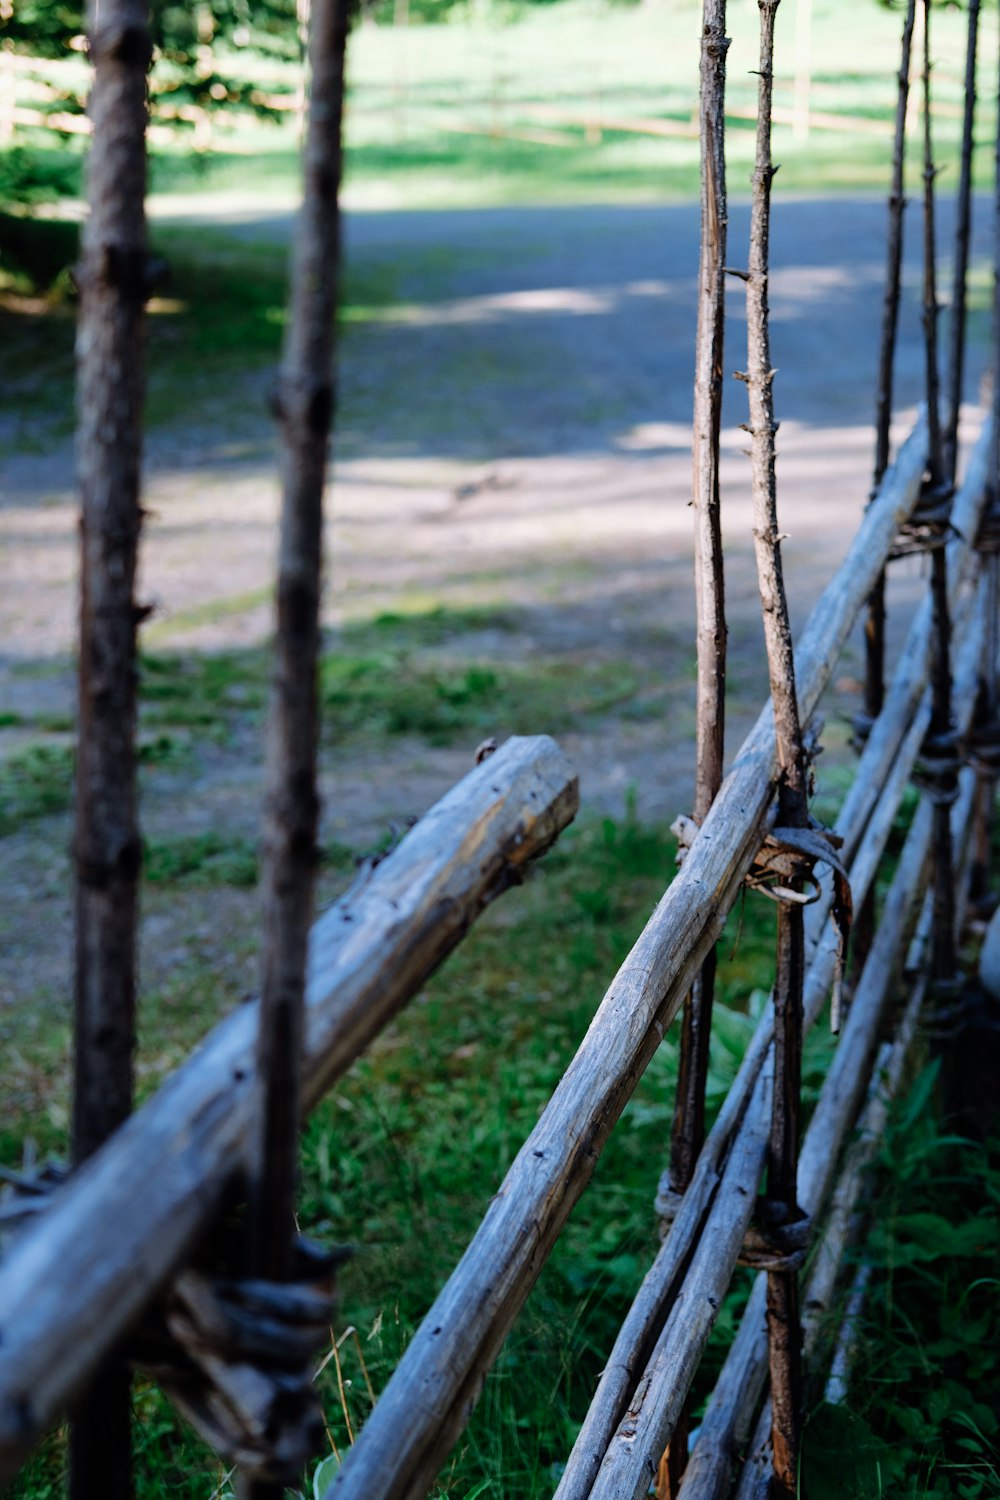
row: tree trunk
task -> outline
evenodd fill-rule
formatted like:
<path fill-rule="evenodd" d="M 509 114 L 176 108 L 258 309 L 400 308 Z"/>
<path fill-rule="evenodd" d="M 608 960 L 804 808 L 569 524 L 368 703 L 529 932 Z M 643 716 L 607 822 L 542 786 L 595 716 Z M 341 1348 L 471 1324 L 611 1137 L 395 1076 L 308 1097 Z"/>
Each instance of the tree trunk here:
<path fill-rule="evenodd" d="M 147 249 L 144 207 L 145 182 L 146 74 L 152 53 L 145 0 L 104 0 L 99 13 L 95 0 L 89 13 L 89 45 L 94 74 L 89 106 L 93 133 L 87 176 L 89 213 L 83 232 L 78 282 L 81 300 L 78 334 L 78 469 L 81 494 L 81 581 L 75 835 L 75 1022 L 73 1158 L 80 1165 L 128 1117 L 132 1107 L 137 907 L 141 856 L 136 795 L 136 608 L 134 589 L 139 532 Z M 129 1378 L 114 1362 L 103 1368 L 75 1409 L 70 1437 L 70 1489 L 73 1500 L 126 1500 L 131 1493 Z"/>

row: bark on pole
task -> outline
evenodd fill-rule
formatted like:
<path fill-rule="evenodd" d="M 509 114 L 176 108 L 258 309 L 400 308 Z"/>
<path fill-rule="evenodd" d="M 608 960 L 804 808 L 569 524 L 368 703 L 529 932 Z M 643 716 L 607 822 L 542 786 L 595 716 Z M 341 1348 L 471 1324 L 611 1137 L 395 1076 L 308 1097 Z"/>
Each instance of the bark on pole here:
<path fill-rule="evenodd" d="M 987 623 L 982 670 L 982 688 L 981 723 L 988 737 L 996 736 L 1000 722 L 1000 684 L 998 680 L 998 610 L 1000 606 L 1000 438 L 996 417 L 1000 409 L 1000 121 L 999 117 L 995 142 L 993 224 L 992 382 L 991 402 L 992 432 L 988 470 L 989 507 L 979 532 L 978 543 L 983 553 L 981 586 L 986 596 Z M 997 785 L 997 772 L 986 756 L 980 771 L 970 881 L 970 896 L 977 902 L 986 901 L 990 894 L 992 833 Z"/>
<path fill-rule="evenodd" d="M 891 190 L 889 200 L 885 285 L 876 396 L 876 448 L 873 479 L 873 494 L 877 489 L 889 462 L 895 359 L 900 301 L 905 201 L 905 146 L 912 42 L 917 0 L 908 0 L 903 27 L 897 97 Z M 885 646 L 885 575 L 883 571 L 870 598 L 865 630 L 866 658 L 864 723 L 867 728 L 881 710 L 884 698 Z"/>
<path fill-rule="evenodd" d="M 726 0 L 703 0 L 699 116 L 701 169 L 701 226 L 693 426 L 693 505 L 695 521 L 695 578 L 697 621 L 697 699 L 694 821 L 703 823 L 723 779 L 727 632 L 720 499 L 719 463 L 723 373 L 727 216 L 725 138 Z M 672 1129 L 669 1186 L 673 1193 L 683 1193 L 690 1181 L 705 1135 L 704 1113 L 717 950 L 711 949 L 684 1003 Z M 657 1487 L 661 1500 L 675 1493 L 687 1458 L 686 1412 L 661 1463 Z"/>
<path fill-rule="evenodd" d="M 976 100 L 976 63 L 980 6 L 980 0 L 969 0 L 964 103 L 959 187 L 957 197 L 953 284 L 949 333 L 946 402 L 946 423 L 943 437 L 945 474 L 953 485 L 956 477 L 958 454 L 958 435 L 963 384 L 966 335 L 967 274 L 968 270 L 971 224 L 973 135 Z"/>
<path fill-rule="evenodd" d="M 277 576 L 275 661 L 268 735 L 262 866 L 262 942 L 257 1067 L 258 1106 L 249 1180 L 248 1269 L 251 1275 L 284 1281 L 291 1272 L 300 1114 L 305 979 L 316 864 L 319 616 L 322 566 L 323 501 L 334 403 L 335 316 L 339 268 L 339 195 L 347 0 L 316 0 L 311 13 L 311 87 L 304 159 L 304 195 L 294 242 L 290 313 L 276 397 L 283 471 L 283 491 Z M 282 1485 L 247 1476 L 242 1488 L 247 1500 L 280 1500 Z"/>
<path fill-rule="evenodd" d="M 94 72 L 89 105 L 92 141 L 87 173 L 88 216 L 84 227 L 78 281 L 81 300 L 77 339 L 78 407 L 78 471 L 81 494 L 81 580 L 75 835 L 75 1022 L 73 1158 L 80 1165 L 128 1117 L 132 1108 L 137 909 L 141 858 L 136 791 L 136 632 L 138 617 L 134 591 L 139 532 L 147 249 L 144 205 L 145 185 L 146 74 L 152 53 L 146 0 L 92 0 L 88 13 L 89 49 Z M 129 1377 L 125 1367 L 112 1361 L 102 1369 L 73 1413 L 70 1443 L 70 1491 L 75 1500 L 124 1500 L 132 1493 Z"/>
<path fill-rule="evenodd" d="M 698 673 L 694 820 L 701 825 L 721 785 L 723 772 L 727 625 L 725 611 L 719 480 L 719 459 L 723 373 L 725 262 L 727 213 L 724 144 L 725 62 L 729 41 L 725 34 L 725 0 L 705 0 L 703 14 L 700 107 L 701 143 L 701 239 L 693 433 L 693 491 Z M 704 1098 L 716 958 L 713 950 L 685 1002 L 672 1139 L 670 1186 L 681 1193 L 687 1185 L 704 1136 Z"/>
<path fill-rule="evenodd" d="M 750 414 L 754 544 L 763 617 L 779 768 L 778 821 L 784 827 L 805 827 L 808 822 L 806 771 L 796 687 L 792 637 L 783 579 L 776 492 L 773 370 L 770 357 L 768 300 L 770 197 L 775 170 L 770 149 L 775 17 L 780 0 L 759 0 L 761 28 L 756 154 L 753 178 L 747 293 L 748 362 L 746 375 Z M 804 931 L 801 905 L 779 903 L 774 997 L 775 1017 L 775 1072 L 768 1163 L 768 1197 L 788 1222 L 800 1216 L 795 1197 L 799 1130 L 804 962 Z M 777 1495 L 796 1495 L 801 1413 L 801 1334 L 797 1276 L 793 1270 L 768 1273 L 769 1357 L 773 1398 L 774 1487 Z"/>
<path fill-rule="evenodd" d="M 931 511 L 950 494 L 952 487 L 946 464 L 940 416 L 940 383 L 937 346 L 938 305 L 936 289 L 935 178 L 931 121 L 930 0 L 923 0 L 924 12 L 922 85 L 924 165 L 924 327 L 928 429 L 928 468 L 926 492 Z M 944 539 L 931 555 L 931 590 L 934 624 L 934 656 L 932 672 L 932 716 L 927 748 L 931 763 L 954 756 L 952 711 L 951 632 Z M 934 884 L 934 927 L 931 964 L 932 978 L 937 985 L 948 985 L 954 980 L 956 963 L 955 900 L 952 840 L 949 807 L 957 782 L 949 786 L 949 778 L 938 775 L 935 796 L 936 858 Z"/>

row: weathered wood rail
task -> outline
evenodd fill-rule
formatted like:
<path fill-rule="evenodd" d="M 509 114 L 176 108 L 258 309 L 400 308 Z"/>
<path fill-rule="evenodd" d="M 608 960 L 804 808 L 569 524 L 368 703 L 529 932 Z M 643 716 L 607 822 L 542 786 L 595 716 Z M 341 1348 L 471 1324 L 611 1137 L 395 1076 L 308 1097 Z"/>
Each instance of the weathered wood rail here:
<path fill-rule="evenodd" d="M 16 1241 L 0 1266 L 0 1474 L 9 1476 L 25 1449 L 47 1429 L 102 1356 L 125 1332 L 206 1231 L 250 1156 L 257 1006 L 248 1003 L 223 1022 L 149 1103 L 72 1178 L 40 1222 Z M 395 851 L 321 917 L 312 932 L 306 999 L 303 1098 L 310 1109 L 457 944 L 484 907 L 518 880 L 528 861 L 543 853 L 576 813 L 577 774 L 553 741 L 542 737 L 511 740 L 428 812 Z"/>
<path fill-rule="evenodd" d="M 821 1363 L 818 1310 L 829 1306 L 873 1151 L 917 1033 L 925 993 L 953 994 L 955 942 L 974 864 L 980 893 L 995 771 L 960 764 L 965 737 L 996 709 L 996 554 L 981 568 L 983 536 L 1000 534 L 997 400 L 954 488 L 964 342 L 952 329 L 945 456 L 938 399 L 932 172 L 925 187 L 927 406 L 890 464 L 892 355 L 898 318 L 903 144 L 914 3 L 905 14 L 884 329 L 877 402 L 876 487 L 843 563 L 819 599 L 792 656 L 784 605 L 775 460 L 776 394 L 768 349 L 769 117 L 776 0 L 764 0 L 758 153 L 747 287 L 756 538 L 775 712 L 768 703 L 722 780 L 725 622 L 718 477 L 725 258 L 725 3 L 705 0 L 701 119 L 705 170 L 694 467 L 698 543 L 700 735 L 696 803 L 680 868 L 608 989 L 578 1050 L 333 1481 L 327 1500 L 422 1500 L 464 1428 L 487 1375 L 641 1075 L 686 1001 L 671 1161 L 656 1204 L 666 1236 L 624 1320 L 556 1491 L 556 1500 L 640 1500 L 654 1482 L 661 1499 L 722 1500 L 744 1455 L 738 1495 L 794 1494 L 802 1418 L 801 1376 Z M 222 1210 L 257 1205 L 249 1256 L 228 1279 L 269 1312 L 292 1301 L 299 1327 L 267 1336 L 298 1347 L 326 1304 L 289 1224 L 296 1122 L 328 1091 L 462 938 L 479 913 L 551 845 L 578 810 L 576 772 L 547 736 L 511 740 L 480 763 L 314 925 L 305 954 L 315 817 L 315 700 L 321 507 L 333 389 L 330 313 L 334 296 L 345 14 L 340 0 L 324 0 L 313 9 L 315 78 L 307 196 L 282 394 L 287 486 L 278 617 L 279 664 L 270 761 L 263 997 L 228 1016 L 138 1114 L 96 1137 L 75 1171 L 15 1236 L 0 1266 L 0 1479 L 10 1476 L 42 1433 L 111 1374 L 120 1417 L 131 1338 L 155 1325 L 162 1371 L 193 1378 L 181 1333 L 202 1305 L 231 1334 L 226 1307 L 192 1263 L 218 1230 Z M 774 991 L 716 1121 L 704 1132 L 704 1061 L 716 940 L 747 883 L 780 900 Z M 863 741 L 855 780 L 832 831 L 818 830 L 807 809 L 807 749 L 832 672 L 866 605 L 869 643 Z M 867 929 L 836 1051 L 808 1130 L 801 1132 L 797 1061 L 802 1038 L 840 991 L 848 887 Z M 757 1283 L 689 1457 L 685 1413 L 690 1387 L 738 1261 L 758 1267 Z M 931 549 L 932 591 L 917 610 L 888 684 L 884 679 L 884 575 L 898 553 Z M 96 1500 L 106 1467 L 114 1496 L 128 1492 L 129 1462 L 116 1433 L 105 1462 L 77 1407 L 72 1500 Z M 914 777 L 924 793 L 876 924 L 871 918 L 876 877 L 905 792 Z M 283 1479 L 261 1417 L 258 1445 L 236 1446 L 245 1500 L 276 1495 Z M 964 312 L 973 110 L 966 111 L 954 305 Z M 130 1027 L 130 967 L 113 988 L 89 975 L 118 1025 Z M 903 991 L 907 1000 L 892 1042 L 877 1048 L 890 1004 Z M 802 1256 L 822 1220 L 823 1244 L 800 1291 Z M 254 1356 L 243 1349 L 240 1381 L 225 1390 L 254 1389 Z M 223 1381 L 211 1347 L 197 1378 Z M 977 5 L 970 12 L 969 65 L 974 77 Z M 931 93 L 925 28 L 924 107 L 929 122 Z M 941 879 L 942 852 L 957 874 L 954 891 Z M 142 122 L 111 121 L 133 137 Z"/>

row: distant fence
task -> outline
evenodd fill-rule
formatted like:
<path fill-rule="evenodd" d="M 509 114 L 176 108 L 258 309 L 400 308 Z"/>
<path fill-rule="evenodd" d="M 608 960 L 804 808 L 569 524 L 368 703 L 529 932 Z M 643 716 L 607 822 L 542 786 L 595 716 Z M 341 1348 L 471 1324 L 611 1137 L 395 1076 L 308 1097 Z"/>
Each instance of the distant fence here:
<path fill-rule="evenodd" d="M 968 902 L 989 892 L 988 837 L 1000 756 L 997 683 L 998 395 L 957 480 L 974 96 L 965 117 L 952 326 L 943 399 L 939 390 L 929 43 L 924 41 L 927 406 L 890 464 L 893 357 L 900 285 L 903 166 L 915 0 L 904 16 L 873 493 L 845 560 L 817 602 L 791 660 L 780 561 L 767 300 L 773 0 L 763 0 L 760 104 L 747 287 L 752 487 L 773 696 L 723 776 L 725 627 L 718 477 L 726 234 L 724 4 L 706 0 L 699 124 L 703 179 L 694 444 L 699 666 L 697 794 L 693 817 L 679 820 L 683 862 L 597 1009 L 587 1034 L 328 1491 L 351 1500 L 417 1500 L 429 1491 L 646 1065 L 683 1011 L 673 1145 L 656 1202 L 664 1239 L 622 1326 L 556 1491 L 557 1500 L 716 1496 L 796 1493 L 804 1387 L 850 1357 L 849 1326 L 831 1354 L 824 1327 L 865 1198 L 869 1165 L 916 1034 L 923 1002 L 957 1003 L 957 939 Z M 143 226 L 129 191 L 141 171 L 146 19 L 140 0 L 104 0 L 95 51 L 94 159 L 82 278 L 81 473 L 85 512 L 77 833 L 77 1030 L 74 1170 L 66 1177 L 11 1173 L 0 1221 L 10 1240 L 0 1267 L 0 1476 L 10 1476 L 43 1433 L 69 1409 L 73 1500 L 123 1500 L 129 1493 L 128 1366 L 147 1368 L 243 1478 L 244 1495 L 275 1497 L 319 1448 L 311 1365 L 337 1261 L 293 1234 L 294 1154 L 299 1124 L 495 899 L 560 835 L 578 807 L 575 771 L 547 736 L 512 740 L 491 752 L 308 931 L 315 829 L 315 708 L 320 510 L 333 405 L 332 367 L 345 5 L 313 0 L 313 95 L 290 321 L 279 388 L 285 477 L 266 815 L 261 999 L 226 1018 L 144 1107 L 129 1118 L 134 936 L 134 672 L 141 310 L 145 295 Z M 704 1094 L 717 938 L 747 886 L 777 903 L 775 989 L 716 1121 L 705 1131 Z M 832 830 L 809 817 L 807 780 L 823 695 L 850 633 L 866 613 L 867 665 L 856 777 Z M 760 1273 L 690 1455 L 686 1400 L 737 1264 Z M 895 557 L 926 552 L 930 586 L 888 680 L 884 662 L 885 571 Z M 800 1131 L 801 1040 L 830 1003 L 839 1041 L 809 1127 Z M 908 786 L 922 791 L 888 890 L 876 909 L 876 880 Z M 849 983 L 842 972 L 852 904 L 856 938 Z M 978 7 L 971 6 L 969 56 L 974 70 Z"/>

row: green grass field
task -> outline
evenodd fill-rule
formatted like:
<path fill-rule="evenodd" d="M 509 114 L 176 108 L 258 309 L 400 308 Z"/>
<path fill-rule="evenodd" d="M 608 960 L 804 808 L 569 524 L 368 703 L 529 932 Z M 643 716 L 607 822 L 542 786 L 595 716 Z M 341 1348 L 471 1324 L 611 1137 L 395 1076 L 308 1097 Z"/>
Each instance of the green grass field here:
<path fill-rule="evenodd" d="M 366 21 L 355 27 L 350 46 L 345 201 L 354 208 L 438 208 L 520 202 L 645 201 L 686 198 L 698 193 L 698 147 L 691 128 L 697 93 L 700 6 L 693 0 L 613 6 L 598 0 L 562 0 L 537 6 L 474 6 L 456 11 L 448 24 L 389 26 Z M 785 191 L 815 193 L 884 189 L 898 63 L 900 13 L 874 0 L 814 0 L 808 52 L 799 38 L 796 0 L 785 0 L 778 14 L 775 149 Z M 154 207 L 165 211 L 177 194 L 252 194 L 258 201 L 293 198 L 297 188 L 297 126 L 247 123 L 246 117 L 217 123 L 210 152 L 194 151 L 190 133 L 153 150 Z M 757 6 L 735 2 L 729 14 L 728 102 L 732 111 L 729 156 L 731 192 L 747 193 L 752 152 Z M 934 12 L 935 126 L 945 192 L 954 185 L 963 71 L 963 12 L 955 5 Z M 996 14 L 985 9 L 980 50 L 983 107 L 976 175 L 984 185 L 990 176 Z M 795 76 L 804 70 L 812 77 L 808 105 L 818 121 L 805 137 L 787 122 L 796 102 Z M 55 153 L 73 174 L 79 143 Z M 42 133 L 26 131 L 27 147 L 52 147 Z"/>
<path fill-rule="evenodd" d="M 351 39 L 345 202 L 358 208 L 443 207 L 543 201 L 664 201 L 698 194 L 698 150 L 696 138 L 655 135 L 656 128 L 691 126 L 697 99 L 700 5 L 691 0 L 633 6 L 564 0 L 552 5 L 476 12 L 441 26 L 359 26 Z M 783 191 L 816 193 L 885 187 L 901 23 L 897 12 L 869 0 L 815 0 L 810 50 L 812 112 L 855 118 L 856 129 L 815 128 L 803 139 L 785 122 L 775 127 L 775 154 L 781 165 Z M 253 183 L 260 192 L 287 190 L 295 159 L 285 133 L 256 130 L 199 173 L 187 152 L 162 154 L 153 176 L 157 190 L 245 190 L 250 179 L 244 149 L 254 158 Z M 728 102 L 733 112 L 728 150 L 731 192 L 748 193 L 756 91 L 757 7 L 734 3 L 729 13 Z M 936 132 L 942 159 L 954 154 L 958 138 L 964 40 L 962 15 L 956 6 L 935 14 Z M 795 105 L 796 0 L 785 0 L 778 17 L 776 108 L 786 112 Z M 984 100 L 982 142 L 989 143 L 995 17 L 987 10 L 980 53 Z M 983 183 L 990 171 L 987 143 L 978 162 Z"/>

